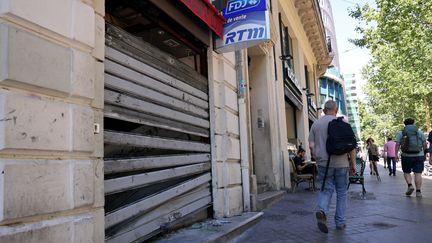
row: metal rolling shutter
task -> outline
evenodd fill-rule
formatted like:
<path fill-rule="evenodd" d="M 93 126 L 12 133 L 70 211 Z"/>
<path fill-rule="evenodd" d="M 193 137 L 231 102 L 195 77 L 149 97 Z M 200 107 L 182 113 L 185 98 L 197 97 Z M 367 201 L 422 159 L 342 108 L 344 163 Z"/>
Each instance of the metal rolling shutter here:
<path fill-rule="evenodd" d="M 107 23 L 106 39 L 105 80 L 104 139 L 105 161 L 104 165 L 105 177 L 105 225 L 107 242 L 128 242 L 147 239 L 165 227 L 191 214 L 205 210 L 211 205 L 210 145 L 209 128 L 208 81 L 186 65 L 176 60 L 152 46 Z"/>

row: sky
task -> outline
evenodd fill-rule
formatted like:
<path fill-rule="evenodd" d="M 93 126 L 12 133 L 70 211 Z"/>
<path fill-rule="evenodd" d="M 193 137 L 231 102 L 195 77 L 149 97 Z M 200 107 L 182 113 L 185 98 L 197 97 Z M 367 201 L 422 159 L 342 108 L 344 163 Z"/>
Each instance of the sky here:
<path fill-rule="evenodd" d="M 350 39 L 360 37 L 354 30 L 358 24 L 357 20 L 351 18 L 348 14 L 348 8 L 354 8 L 357 3 L 361 5 L 365 4 L 366 2 L 373 3 L 375 2 L 372 0 L 330 0 L 331 3 L 336 32 L 336 36 L 338 48 L 340 67 L 340 74 L 350 74 L 354 73 L 356 75 L 356 79 L 359 83 L 360 92 L 359 95 L 361 99 L 365 96 L 361 90 L 366 81 L 361 78 L 361 68 L 366 65 L 370 58 L 369 51 L 366 49 L 358 48 L 347 40 Z"/>

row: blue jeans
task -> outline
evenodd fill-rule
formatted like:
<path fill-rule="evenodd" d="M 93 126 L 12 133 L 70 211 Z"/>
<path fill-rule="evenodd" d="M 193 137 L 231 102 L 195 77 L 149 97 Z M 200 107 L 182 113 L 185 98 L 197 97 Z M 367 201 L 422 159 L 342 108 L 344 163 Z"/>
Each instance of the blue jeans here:
<path fill-rule="evenodd" d="M 390 174 L 394 174 L 395 176 L 396 168 L 396 162 L 395 157 L 387 157 L 387 160 L 389 172 Z"/>
<path fill-rule="evenodd" d="M 329 209 L 329 207 L 334 190 L 336 189 L 336 211 L 334 219 L 337 226 L 344 224 L 346 220 L 345 215 L 347 203 L 347 195 L 348 177 L 349 167 L 339 168 L 335 168 L 329 167 L 328 170 L 327 177 L 325 181 L 324 190 L 319 191 L 318 202 L 318 206 L 319 210 L 322 210 L 327 216 Z M 321 188 L 322 184 L 322 180 L 323 180 L 326 168 L 323 166 L 318 166 L 318 181 Z"/>

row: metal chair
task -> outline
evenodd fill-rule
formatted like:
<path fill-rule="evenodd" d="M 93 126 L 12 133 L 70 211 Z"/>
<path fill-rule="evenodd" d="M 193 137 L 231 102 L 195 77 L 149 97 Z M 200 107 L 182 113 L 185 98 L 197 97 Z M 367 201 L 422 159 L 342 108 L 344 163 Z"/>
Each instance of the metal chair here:
<path fill-rule="evenodd" d="M 301 182 L 308 182 L 309 184 L 309 188 L 313 191 L 315 191 L 315 175 L 313 174 L 298 174 L 297 171 L 294 161 L 290 157 L 291 171 L 292 191 L 293 192 L 295 192 L 296 189 Z"/>
<path fill-rule="evenodd" d="M 364 184 L 364 178 L 365 162 L 364 160 L 360 158 L 356 158 L 356 174 L 354 175 L 350 175 L 349 178 L 349 183 L 347 189 L 348 190 L 350 186 L 351 183 L 360 184 L 362 185 L 362 199 L 366 198 L 365 197 L 366 192 Z"/>

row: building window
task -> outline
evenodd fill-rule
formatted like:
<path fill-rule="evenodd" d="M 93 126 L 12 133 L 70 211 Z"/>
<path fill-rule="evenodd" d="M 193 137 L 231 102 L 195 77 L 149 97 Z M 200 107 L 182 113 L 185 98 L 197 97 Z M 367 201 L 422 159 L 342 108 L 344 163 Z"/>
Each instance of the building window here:
<path fill-rule="evenodd" d="M 321 78 L 319 79 L 320 89 L 319 87 L 320 94 L 326 95 L 328 94 L 327 79 L 325 78 Z"/>
<path fill-rule="evenodd" d="M 292 40 L 290 36 L 289 37 L 288 27 L 284 26 L 281 19 L 281 15 L 279 13 L 280 28 L 281 36 L 282 56 L 281 56 L 283 68 L 283 75 L 284 79 L 288 78 L 289 76 L 288 74 L 290 70 L 293 74 L 294 72 L 294 66 L 293 53 Z"/>
<path fill-rule="evenodd" d="M 221 10 L 225 8 L 228 0 L 212 0 L 212 4 L 219 10 Z"/>
<path fill-rule="evenodd" d="M 304 66 L 305 76 L 306 87 L 308 90 L 310 94 L 312 91 L 313 90 L 309 90 L 310 86 L 309 81 L 310 83 L 309 78 L 309 74 L 307 66 L 306 65 Z"/>
<path fill-rule="evenodd" d="M 320 98 L 320 107 L 324 108 L 324 105 L 326 101 L 327 96 L 326 95 L 322 95 L 321 93 Z"/>
<path fill-rule="evenodd" d="M 335 85 L 333 81 L 330 81 L 328 84 L 329 95 L 334 96 L 335 90 Z"/>

